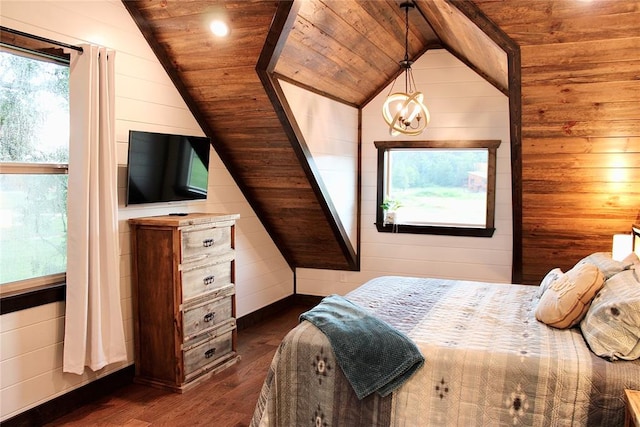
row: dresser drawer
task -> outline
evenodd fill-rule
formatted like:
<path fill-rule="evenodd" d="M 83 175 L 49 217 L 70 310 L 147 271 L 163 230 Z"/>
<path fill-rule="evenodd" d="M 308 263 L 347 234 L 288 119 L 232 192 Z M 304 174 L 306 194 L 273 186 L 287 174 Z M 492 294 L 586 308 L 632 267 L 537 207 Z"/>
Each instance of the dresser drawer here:
<path fill-rule="evenodd" d="M 235 319 L 232 318 L 232 297 L 228 295 L 206 303 L 197 305 L 184 309 L 183 317 L 184 341 L 187 341 L 206 331 L 235 326 Z"/>
<path fill-rule="evenodd" d="M 226 261 L 216 264 L 208 264 L 186 268 L 182 272 L 182 295 L 183 301 L 196 297 L 204 293 L 214 291 L 231 283 L 231 261 Z"/>
<path fill-rule="evenodd" d="M 220 359 L 232 352 L 232 339 L 233 331 L 228 331 L 210 340 L 201 342 L 185 351 L 183 356 L 184 366 L 184 373 L 187 378 L 193 373 L 199 369 L 216 362 Z"/>
<path fill-rule="evenodd" d="M 221 255 L 231 251 L 231 227 L 227 226 L 221 227 L 209 227 L 202 228 L 192 227 L 183 230 L 181 234 L 181 243 L 182 247 L 181 262 L 184 262 L 204 257 Z"/>

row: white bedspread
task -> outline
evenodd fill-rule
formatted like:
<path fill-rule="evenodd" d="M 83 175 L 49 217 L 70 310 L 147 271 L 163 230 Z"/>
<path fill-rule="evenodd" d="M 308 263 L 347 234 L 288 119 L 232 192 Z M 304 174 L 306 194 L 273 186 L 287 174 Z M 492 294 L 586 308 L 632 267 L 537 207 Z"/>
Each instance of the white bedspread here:
<path fill-rule="evenodd" d="M 425 357 L 425 365 L 388 399 L 375 396 L 360 401 L 355 396 L 335 363 L 331 349 L 323 335 L 311 325 L 300 325 L 286 338 L 274 360 L 254 416 L 253 425 L 308 425 L 313 421 L 326 426 L 498 426 L 514 425 L 537 426 L 614 426 L 623 424 L 624 414 L 623 390 L 627 388 L 640 389 L 640 361 L 607 361 L 590 352 L 578 328 L 558 331 L 539 322 L 534 317 L 537 287 L 402 277 L 381 277 L 371 281 L 345 296 L 413 339 Z M 318 372 L 319 361 L 327 369 Z"/>

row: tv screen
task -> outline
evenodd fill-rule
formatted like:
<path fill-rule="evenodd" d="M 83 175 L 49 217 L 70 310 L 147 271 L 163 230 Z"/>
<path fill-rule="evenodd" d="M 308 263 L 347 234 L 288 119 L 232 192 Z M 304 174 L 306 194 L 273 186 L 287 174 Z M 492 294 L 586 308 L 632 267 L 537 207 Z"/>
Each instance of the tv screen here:
<path fill-rule="evenodd" d="M 210 146 L 210 139 L 206 137 L 200 137 L 149 132 L 137 131 L 130 130 L 129 135 L 127 186 L 127 205 L 132 204 L 184 201 L 206 199 L 207 195 L 208 173 Z"/>

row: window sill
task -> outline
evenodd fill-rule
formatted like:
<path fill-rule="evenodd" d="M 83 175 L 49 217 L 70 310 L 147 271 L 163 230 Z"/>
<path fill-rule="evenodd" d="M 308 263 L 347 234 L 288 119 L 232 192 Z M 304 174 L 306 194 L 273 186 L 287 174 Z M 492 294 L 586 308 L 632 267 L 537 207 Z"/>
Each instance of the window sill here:
<path fill-rule="evenodd" d="M 54 302 L 64 301 L 66 297 L 66 283 L 58 283 L 60 284 L 49 285 L 34 289 L 12 293 L 4 294 L 0 297 L 0 315 L 6 314 Z"/>
<path fill-rule="evenodd" d="M 410 225 L 404 224 L 388 225 L 384 225 L 380 223 L 375 223 L 378 232 L 394 233 L 417 234 L 445 235 L 454 236 L 477 237 L 492 237 L 496 228 L 459 227 L 427 226 Z"/>

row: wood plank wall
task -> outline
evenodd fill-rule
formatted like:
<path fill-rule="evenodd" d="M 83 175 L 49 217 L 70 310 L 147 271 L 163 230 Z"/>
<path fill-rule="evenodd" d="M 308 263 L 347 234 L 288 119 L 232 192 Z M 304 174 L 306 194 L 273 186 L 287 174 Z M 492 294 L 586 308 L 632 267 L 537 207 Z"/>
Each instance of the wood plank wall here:
<path fill-rule="evenodd" d="M 482 11 L 520 45 L 522 58 L 523 277 L 524 283 L 537 283 L 551 267 L 570 268 L 582 257 L 596 251 L 610 251 L 613 233 L 629 233 L 632 222 L 640 222 L 640 2 L 633 0 L 604 1 L 556 0 L 530 2 L 517 0 L 503 1 L 475 0 Z"/>

